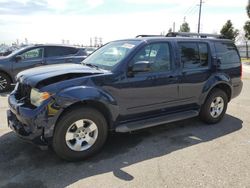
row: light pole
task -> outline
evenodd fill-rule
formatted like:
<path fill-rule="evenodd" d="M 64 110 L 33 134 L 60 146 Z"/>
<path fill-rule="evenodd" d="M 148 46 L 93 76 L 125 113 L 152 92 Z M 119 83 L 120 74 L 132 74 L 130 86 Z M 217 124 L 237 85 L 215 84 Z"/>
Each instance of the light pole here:
<path fill-rule="evenodd" d="M 198 25 L 198 33 L 200 33 L 200 23 L 201 15 L 202 3 L 203 3 L 202 0 L 200 0 L 199 8 L 199 12 Z"/>

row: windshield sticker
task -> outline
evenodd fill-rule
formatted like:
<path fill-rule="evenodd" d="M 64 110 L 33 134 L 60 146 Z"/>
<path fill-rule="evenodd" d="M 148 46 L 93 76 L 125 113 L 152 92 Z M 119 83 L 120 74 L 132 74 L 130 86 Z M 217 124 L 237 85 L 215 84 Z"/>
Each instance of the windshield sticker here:
<path fill-rule="evenodd" d="M 135 45 L 127 43 L 126 43 L 122 45 L 122 47 L 130 49 L 132 49 Z"/>

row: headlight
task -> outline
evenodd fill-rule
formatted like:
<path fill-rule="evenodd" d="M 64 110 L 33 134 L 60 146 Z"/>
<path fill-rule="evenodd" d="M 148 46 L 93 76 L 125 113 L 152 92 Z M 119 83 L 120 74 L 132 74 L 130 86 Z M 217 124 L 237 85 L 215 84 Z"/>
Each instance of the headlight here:
<path fill-rule="evenodd" d="M 33 88 L 31 91 L 30 97 L 31 103 L 32 105 L 37 106 L 37 107 L 41 105 L 43 101 L 47 100 L 51 95 L 47 92 L 39 92 L 39 90 Z"/>

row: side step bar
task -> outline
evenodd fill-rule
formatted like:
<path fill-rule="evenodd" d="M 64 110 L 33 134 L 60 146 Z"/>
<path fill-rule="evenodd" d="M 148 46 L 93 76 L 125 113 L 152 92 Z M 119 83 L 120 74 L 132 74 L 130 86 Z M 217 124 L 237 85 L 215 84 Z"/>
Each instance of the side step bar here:
<path fill-rule="evenodd" d="M 124 133 L 125 132 L 129 132 L 145 128 L 147 128 L 155 126 L 162 124 L 173 122 L 181 120 L 186 119 L 193 117 L 198 116 L 199 112 L 194 110 L 189 111 L 181 112 L 164 116 L 157 117 L 149 119 L 141 120 L 133 122 L 122 124 L 117 127 L 116 128 L 116 132 L 120 132 Z"/>

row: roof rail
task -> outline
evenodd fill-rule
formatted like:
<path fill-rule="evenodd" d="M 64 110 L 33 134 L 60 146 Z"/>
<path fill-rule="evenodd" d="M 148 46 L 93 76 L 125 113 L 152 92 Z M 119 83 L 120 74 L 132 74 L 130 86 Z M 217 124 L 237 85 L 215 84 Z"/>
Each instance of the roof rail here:
<path fill-rule="evenodd" d="M 136 38 L 145 37 L 165 37 L 165 35 L 137 35 Z"/>
<path fill-rule="evenodd" d="M 167 34 L 166 37 L 191 37 L 206 38 L 214 38 L 221 39 L 225 39 L 225 36 L 221 35 L 214 34 L 198 33 L 181 32 L 180 32 L 171 32 Z"/>

